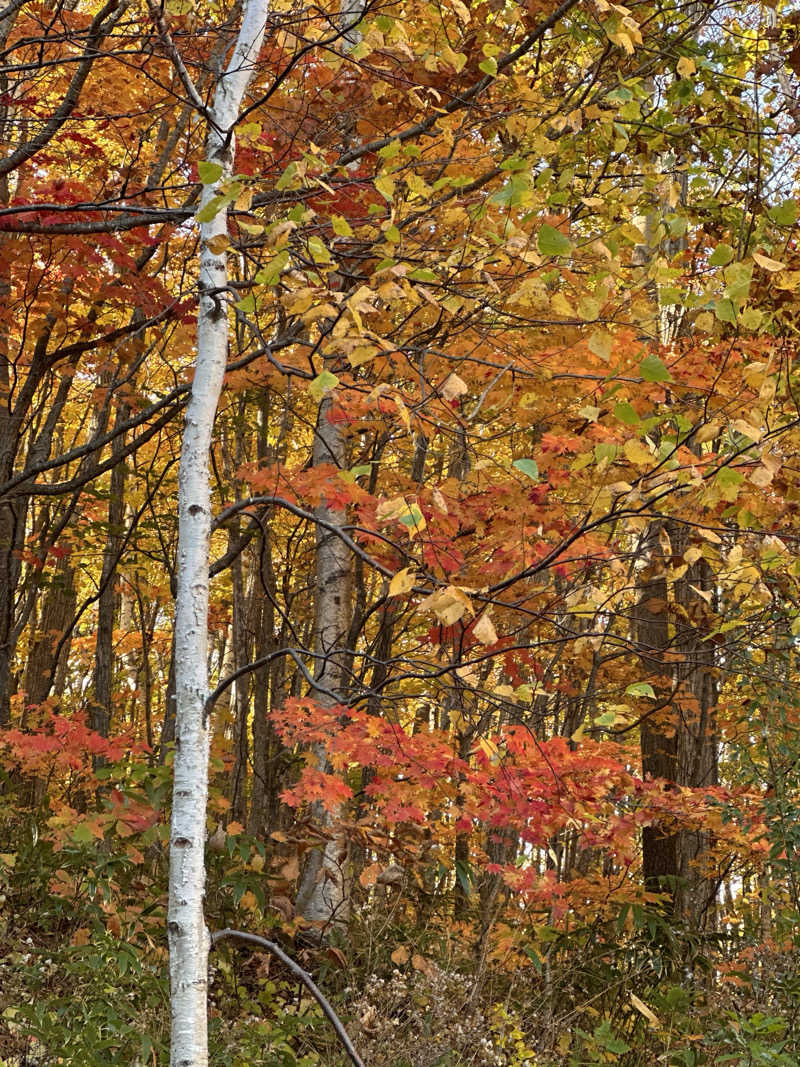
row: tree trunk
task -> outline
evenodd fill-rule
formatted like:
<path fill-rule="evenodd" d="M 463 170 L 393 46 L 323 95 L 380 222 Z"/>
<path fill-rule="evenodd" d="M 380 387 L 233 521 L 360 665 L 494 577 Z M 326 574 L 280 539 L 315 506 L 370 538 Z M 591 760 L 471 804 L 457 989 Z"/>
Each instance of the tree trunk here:
<path fill-rule="evenodd" d="M 714 577 L 708 562 L 700 557 L 675 584 L 676 618 L 675 648 L 684 658 L 677 666 L 677 681 L 683 692 L 678 692 L 677 703 L 679 715 L 677 778 L 679 785 L 699 788 L 718 785 L 718 759 L 716 719 L 717 691 L 714 646 L 705 639 L 711 628 L 710 613 L 714 598 Z M 680 877 L 676 910 L 693 929 L 713 930 L 716 924 L 716 904 L 717 880 L 703 867 L 712 844 L 712 835 L 703 830 L 685 830 L 680 833 L 679 849 Z M 688 528 L 682 527 L 675 531 L 673 540 L 675 552 L 681 554 L 688 548 Z M 710 604 L 702 594 L 710 596 Z"/>
<path fill-rule="evenodd" d="M 208 781 L 209 731 L 206 717 L 209 577 L 209 544 L 211 525 L 209 458 L 212 431 L 226 366 L 229 330 L 225 298 L 228 280 L 226 253 L 213 251 L 216 239 L 227 237 L 227 211 L 221 210 L 212 220 L 200 223 L 201 244 L 196 368 L 186 415 L 179 474 L 178 588 L 175 626 L 176 713 L 173 800 L 170 840 L 169 900 L 167 926 L 170 954 L 171 1012 L 171 1067 L 207 1067 L 207 971 L 210 940 L 203 913 L 205 875 L 204 850 Z M 232 174 L 235 142 L 233 130 L 263 41 L 268 11 L 267 0 L 246 0 L 240 29 L 228 67 L 219 77 L 208 117 L 206 160 L 221 167 L 220 180 L 203 186 L 201 212 Z M 185 86 L 197 105 L 206 111 L 193 85 Z M 176 64 L 185 83 L 189 77 L 181 62 Z"/>
<path fill-rule="evenodd" d="M 117 602 L 115 587 L 115 576 L 118 556 L 123 539 L 125 464 L 119 461 L 112 469 L 110 483 L 110 496 L 108 508 L 108 530 L 101 575 L 97 622 L 96 657 L 94 680 L 94 699 L 90 709 L 90 727 L 106 739 L 109 735 L 112 711 L 113 677 L 113 636 Z M 127 419 L 128 409 L 123 403 L 117 410 L 116 425 L 118 426 Z M 119 454 L 124 446 L 125 438 L 121 433 L 115 440 L 112 452 Z"/>
<path fill-rule="evenodd" d="M 662 701 L 671 686 L 665 674 L 664 654 L 669 644 L 667 605 L 668 593 L 664 556 L 658 542 L 664 526 L 656 521 L 648 529 L 644 550 L 647 554 L 647 565 L 638 578 L 639 596 L 634 615 L 636 636 L 640 659 L 645 669 L 645 676 L 652 684 L 658 701 Z M 666 713 L 659 713 L 644 720 L 640 727 L 643 776 L 675 782 L 677 770 L 677 726 L 671 709 Z M 650 892 L 674 894 L 678 872 L 678 839 L 676 834 L 656 824 L 644 828 L 642 834 L 644 887 Z"/>
<path fill-rule="evenodd" d="M 314 697 L 322 707 L 332 708 L 340 702 L 346 689 L 345 666 L 346 655 L 345 646 L 351 623 L 350 550 L 329 527 L 342 528 L 347 524 L 346 512 L 321 504 L 315 511 L 316 517 L 327 525 L 317 525 L 315 617 L 313 645 L 315 657 L 314 679 L 319 687 Z M 346 877 L 347 847 L 343 838 L 333 830 L 335 815 L 318 806 L 315 812 L 316 823 L 331 834 L 324 848 L 311 850 L 297 893 L 296 912 L 308 921 L 320 924 L 320 935 L 333 922 L 343 922 L 347 916 L 347 896 Z M 341 425 L 330 420 L 332 400 L 327 396 L 320 405 L 313 452 L 313 464 L 331 463 L 345 470 L 346 442 Z M 327 768 L 327 754 L 321 745 L 316 752 L 319 768 Z"/>

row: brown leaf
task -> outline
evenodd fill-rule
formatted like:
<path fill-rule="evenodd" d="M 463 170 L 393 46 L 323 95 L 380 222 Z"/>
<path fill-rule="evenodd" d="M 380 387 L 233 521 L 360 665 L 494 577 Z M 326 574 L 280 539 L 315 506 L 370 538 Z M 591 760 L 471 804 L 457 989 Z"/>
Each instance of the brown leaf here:
<path fill-rule="evenodd" d="M 279 895 L 270 898 L 270 906 L 276 910 L 286 922 L 290 922 L 294 917 L 294 906 L 287 896 Z"/>
<path fill-rule="evenodd" d="M 381 869 L 379 863 L 374 863 L 364 869 L 359 876 L 359 882 L 363 888 L 368 888 L 374 885 L 378 879 Z"/>
<path fill-rule="evenodd" d="M 280 876 L 289 881 L 293 881 L 299 876 L 299 863 L 297 855 L 295 854 L 287 860 L 280 870 Z"/>
<path fill-rule="evenodd" d="M 347 970 L 347 960 L 345 955 L 341 949 L 329 945 L 326 952 L 327 957 L 332 960 L 343 970 Z"/>
<path fill-rule="evenodd" d="M 380 873 L 377 877 L 377 884 L 386 885 L 397 885 L 403 882 L 404 876 L 404 872 L 402 868 L 396 864 L 392 864 Z"/>

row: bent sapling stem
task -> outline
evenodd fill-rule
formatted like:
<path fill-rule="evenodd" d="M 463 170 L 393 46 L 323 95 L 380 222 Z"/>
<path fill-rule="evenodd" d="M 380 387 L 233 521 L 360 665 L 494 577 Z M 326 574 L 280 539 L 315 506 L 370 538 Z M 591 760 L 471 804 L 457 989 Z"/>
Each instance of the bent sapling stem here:
<path fill-rule="evenodd" d="M 327 999 L 307 972 L 275 943 L 260 936 L 237 930 L 227 928 L 211 934 L 211 948 L 226 939 L 233 939 L 261 947 L 277 957 L 306 987 L 319 1004 L 335 1031 L 341 1043 L 355 1067 L 366 1067 L 356 1051 L 342 1023 Z"/>

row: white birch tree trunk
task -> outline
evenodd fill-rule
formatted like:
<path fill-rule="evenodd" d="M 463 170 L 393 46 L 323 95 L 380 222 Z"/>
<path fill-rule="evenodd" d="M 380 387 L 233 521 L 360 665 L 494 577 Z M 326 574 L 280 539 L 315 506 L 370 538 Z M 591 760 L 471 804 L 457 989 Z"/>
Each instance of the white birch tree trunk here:
<path fill-rule="evenodd" d="M 344 665 L 346 644 L 351 621 L 350 549 L 330 528 L 343 529 L 347 522 L 346 511 L 330 507 L 323 502 L 315 510 L 316 516 L 326 524 L 317 526 L 314 640 L 315 665 L 314 678 L 321 688 L 313 694 L 320 706 L 332 708 L 341 700 L 346 688 Z M 297 913 L 307 920 L 319 925 L 318 933 L 321 938 L 331 924 L 344 922 L 348 916 L 348 892 L 346 873 L 348 852 L 346 839 L 332 829 L 338 813 L 329 813 L 319 804 L 314 811 L 316 823 L 331 834 L 324 848 L 310 851 L 295 903 Z M 331 463 L 341 469 L 346 469 L 346 441 L 341 424 L 331 421 L 332 400 L 327 396 L 320 404 L 313 451 L 313 464 Z M 314 749 L 319 770 L 327 770 L 328 758 L 324 745 Z"/>
<path fill-rule="evenodd" d="M 214 253 L 212 238 L 227 234 L 227 210 L 220 211 L 212 220 L 200 223 L 201 247 L 196 369 L 186 416 L 179 475 L 178 591 L 175 616 L 176 710 L 173 800 L 170 842 L 169 904 L 167 926 L 170 956 L 171 1008 L 171 1067 L 207 1067 L 207 971 L 210 940 L 203 913 L 205 874 L 204 856 L 208 778 L 209 730 L 206 717 L 209 573 L 209 546 L 211 519 L 209 464 L 212 431 L 228 355 L 227 273 L 226 252 Z M 206 160 L 222 168 L 218 181 L 203 187 L 200 212 L 232 175 L 235 152 L 234 127 L 261 48 L 267 20 L 268 0 L 245 0 L 240 30 L 228 65 L 218 80 L 207 119 Z M 179 59 L 175 57 L 184 85 L 197 107 L 206 110 Z"/>
<path fill-rule="evenodd" d="M 321 687 L 313 694 L 320 706 L 332 708 L 343 699 L 346 690 L 345 649 L 352 616 L 350 550 L 333 529 L 344 529 L 347 523 L 347 510 L 333 508 L 323 503 L 314 510 L 322 524 L 318 525 L 315 575 L 314 680 Z M 313 849 L 308 857 L 298 889 L 295 905 L 297 914 L 317 925 L 316 935 L 321 939 L 332 925 L 344 923 L 349 916 L 349 888 L 347 884 L 349 853 L 347 839 L 334 828 L 341 809 L 330 813 L 317 804 L 313 815 L 317 824 L 331 835 L 323 849 Z M 320 402 L 312 456 L 313 464 L 331 463 L 341 470 L 346 468 L 347 444 L 341 423 L 331 421 L 332 398 L 328 395 Z M 343 34 L 338 49 L 345 55 L 361 41 L 361 33 L 355 28 L 364 11 L 364 0 L 341 0 L 339 24 Z M 324 772 L 328 767 L 328 756 L 324 745 L 315 747 L 318 768 Z"/>

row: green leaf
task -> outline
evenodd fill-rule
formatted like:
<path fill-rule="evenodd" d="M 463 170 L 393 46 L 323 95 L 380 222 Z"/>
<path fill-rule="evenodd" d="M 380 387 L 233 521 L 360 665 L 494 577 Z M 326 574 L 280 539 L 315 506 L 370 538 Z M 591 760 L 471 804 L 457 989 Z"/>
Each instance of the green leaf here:
<path fill-rule="evenodd" d="M 539 479 L 539 471 L 538 466 L 534 460 L 529 458 L 524 458 L 513 461 L 512 466 L 530 478 L 535 481 Z"/>
<path fill-rule="evenodd" d="M 391 243 L 398 243 L 401 238 L 400 232 L 396 225 L 391 225 L 386 230 L 384 234 L 387 241 Z"/>
<path fill-rule="evenodd" d="M 714 312 L 717 319 L 722 322 L 735 323 L 736 319 L 736 310 L 732 301 L 726 297 L 715 301 L 714 306 Z"/>
<path fill-rule="evenodd" d="M 658 301 L 661 306 L 672 306 L 682 304 L 684 296 L 682 289 L 672 286 L 661 286 L 658 290 Z"/>
<path fill-rule="evenodd" d="M 740 323 L 744 328 L 752 330 L 758 329 L 762 322 L 763 318 L 763 313 L 760 309 L 749 307 L 743 310 L 740 315 Z"/>
<path fill-rule="evenodd" d="M 310 395 L 319 403 L 325 394 L 337 386 L 340 383 L 338 377 L 329 371 L 323 370 L 307 387 Z"/>
<path fill-rule="evenodd" d="M 199 223 L 206 223 L 212 221 L 227 205 L 230 201 L 229 197 L 222 195 L 214 195 L 197 213 L 196 218 Z"/>
<path fill-rule="evenodd" d="M 529 180 L 527 176 L 522 174 L 514 174 L 504 185 L 489 198 L 490 202 L 509 207 L 520 205 L 529 188 Z"/>
<path fill-rule="evenodd" d="M 543 224 L 540 229 L 538 235 L 538 249 L 542 254 L 547 256 L 568 255 L 572 250 L 572 244 L 568 238 L 558 230 L 547 224 Z"/>
<path fill-rule="evenodd" d="M 649 354 L 639 365 L 639 372 L 644 380 L 650 382 L 662 382 L 672 380 L 669 371 L 661 359 L 654 354 Z"/>
<path fill-rule="evenodd" d="M 410 528 L 414 529 L 423 525 L 424 517 L 418 504 L 414 503 L 409 507 L 408 511 L 398 516 L 398 521 Z"/>
<path fill-rule="evenodd" d="M 473 890 L 471 865 L 462 861 L 457 861 L 455 867 L 458 880 L 464 893 L 465 897 L 469 897 Z"/>
<path fill-rule="evenodd" d="M 237 309 L 245 313 L 255 313 L 257 307 L 254 293 L 249 293 L 234 305 Z"/>
<path fill-rule="evenodd" d="M 793 199 L 787 199 L 780 204 L 775 206 L 769 210 L 769 216 L 777 225 L 784 226 L 791 226 L 796 222 L 800 213 L 797 202 Z"/>
<path fill-rule="evenodd" d="M 399 140 L 393 140 L 379 150 L 378 155 L 384 159 L 392 159 L 401 151 L 401 144 Z"/>
<path fill-rule="evenodd" d="M 655 699 L 656 695 L 652 685 L 645 682 L 639 682 L 628 686 L 625 691 L 626 695 L 638 697 L 647 697 Z"/>
<path fill-rule="evenodd" d="M 326 246 L 319 237 L 313 236 L 309 238 L 308 244 L 309 250 L 315 262 L 319 262 L 328 263 L 332 262 L 332 258 Z"/>
<path fill-rule="evenodd" d="M 202 184 L 207 185 L 211 185 L 218 181 L 223 173 L 223 167 L 218 163 L 207 161 L 202 161 L 197 164 L 198 176 Z"/>
<path fill-rule="evenodd" d="M 729 245 L 725 243 L 719 243 L 716 247 L 709 259 L 710 266 L 724 266 L 731 262 L 735 254 L 733 248 Z"/>
<path fill-rule="evenodd" d="M 736 500 L 741 484 L 744 480 L 743 475 L 730 467 L 727 466 L 720 469 L 715 478 L 715 483 L 720 490 L 721 494 L 725 500 L 732 502 Z"/>
<path fill-rule="evenodd" d="M 287 188 L 291 185 L 296 174 L 297 168 L 295 162 L 290 162 L 276 183 L 276 190 L 283 190 Z"/>
<path fill-rule="evenodd" d="M 255 276 L 255 281 L 259 284 L 273 286 L 277 284 L 281 274 L 286 268 L 289 262 L 289 253 L 287 249 L 283 249 L 264 266 Z"/>
<path fill-rule="evenodd" d="M 637 413 L 630 403 L 626 402 L 616 403 L 614 410 L 614 416 L 620 421 L 630 426 L 636 425 L 641 421 Z"/>
<path fill-rule="evenodd" d="M 479 69 L 485 74 L 494 77 L 497 73 L 497 63 L 495 58 L 489 57 L 481 62 L 479 65 Z"/>
<path fill-rule="evenodd" d="M 88 825 L 84 823 L 78 823 L 71 831 L 70 835 L 73 841 L 77 844 L 88 844 L 93 841 L 94 836 Z"/>

